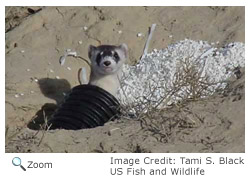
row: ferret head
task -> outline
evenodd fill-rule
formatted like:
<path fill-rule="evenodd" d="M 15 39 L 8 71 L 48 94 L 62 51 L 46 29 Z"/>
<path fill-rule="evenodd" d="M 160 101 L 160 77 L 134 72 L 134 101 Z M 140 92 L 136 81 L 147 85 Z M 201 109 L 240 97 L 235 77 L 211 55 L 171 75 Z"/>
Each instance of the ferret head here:
<path fill-rule="evenodd" d="M 113 74 L 117 72 L 121 67 L 125 61 L 127 57 L 128 51 L 127 45 L 125 44 L 123 44 L 119 46 L 109 45 L 102 45 L 97 47 L 90 45 L 88 51 L 88 55 L 91 61 L 92 69 L 95 73 L 103 74 L 104 75 Z"/>

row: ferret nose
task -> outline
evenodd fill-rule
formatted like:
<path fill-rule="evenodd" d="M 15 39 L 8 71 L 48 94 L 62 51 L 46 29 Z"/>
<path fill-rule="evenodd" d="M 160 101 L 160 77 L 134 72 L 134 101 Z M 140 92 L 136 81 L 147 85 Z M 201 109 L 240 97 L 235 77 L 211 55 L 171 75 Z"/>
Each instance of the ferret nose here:
<path fill-rule="evenodd" d="M 109 61 L 105 61 L 104 64 L 106 66 L 108 66 L 112 63 Z"/>

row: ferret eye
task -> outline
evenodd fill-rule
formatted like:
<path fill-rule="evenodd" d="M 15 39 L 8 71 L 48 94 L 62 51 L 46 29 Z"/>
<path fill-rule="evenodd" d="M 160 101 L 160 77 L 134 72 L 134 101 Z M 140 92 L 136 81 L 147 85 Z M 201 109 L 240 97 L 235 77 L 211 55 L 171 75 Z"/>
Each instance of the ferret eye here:
<path fill-rule="evenodd" d="M 97 55 L 97 59 L 101 59 L 101 54 L 99 52 Z"/>
<path fill-rule="evenodd" d="M 119 58 L 118 53 L 116 51 L 114 54 L 114 57 L 117 61 Z"/>
<path fill-rule="evenodd" d="M 96 61 L 98 65 L 99 65 L 101 61 L 101 57 L 102 58 L 100 53 L 98 53 L 96 57 Z"/>

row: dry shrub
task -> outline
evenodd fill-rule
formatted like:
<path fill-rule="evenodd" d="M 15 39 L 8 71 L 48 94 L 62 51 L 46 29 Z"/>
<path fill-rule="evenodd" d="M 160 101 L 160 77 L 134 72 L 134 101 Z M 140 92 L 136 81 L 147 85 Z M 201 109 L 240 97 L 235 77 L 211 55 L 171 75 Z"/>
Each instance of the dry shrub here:
<path fill-rule="evenodd" d="M 145 86 L 150 90 L 150 95 L 135 98 L 136 101 L 128 105 L 122 102 L 121 109 L 123 119 L 133 119 L 141 122 L 142 128 L 152 133 L 152 136 L 156 136 L 157 140 L 163 142 L 168 142 L 176 137 L 174 136 L 182 129 L 191 129 L 200 126 L 203 122 L 203 118 L 202 118 L 187 107 L 188 103 L 196 101 L 203 101 L 203 99 L 213 94 L 215 91 L 211 86 L 222 84 L 227 82 L 213 82 L 208 75 L 203 72 L 206 59 L 202 65 L 198 63 L 204 61 L 194 61 L 193 57 L 191 56 L 178 61 L 177 64 L 176 71 L 172 80 L 171 84 L 166 82 L 160 87 L 158 84 Z M 164 96 L 159 96 L 159 100 L 156 100 L 155 91 L 160 90 L 164 92 Z M 123 96 L 127 96 L 125 92 Z M 154 99 L 150 99 L 153 97 L 154 95 Z"/>

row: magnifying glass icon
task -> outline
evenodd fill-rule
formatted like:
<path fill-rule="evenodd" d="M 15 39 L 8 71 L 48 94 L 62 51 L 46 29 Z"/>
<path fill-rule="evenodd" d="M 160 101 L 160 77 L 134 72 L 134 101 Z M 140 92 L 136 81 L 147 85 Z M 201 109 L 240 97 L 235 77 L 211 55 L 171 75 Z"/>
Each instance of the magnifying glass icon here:
<path fill-rule="evenodd" d="M 12 164 L 15 166 L 20 166 L 25 172 L 26 170 L 21 164 L 21 159 L 18 157 L 14 157 L 12 160 Z"/>

